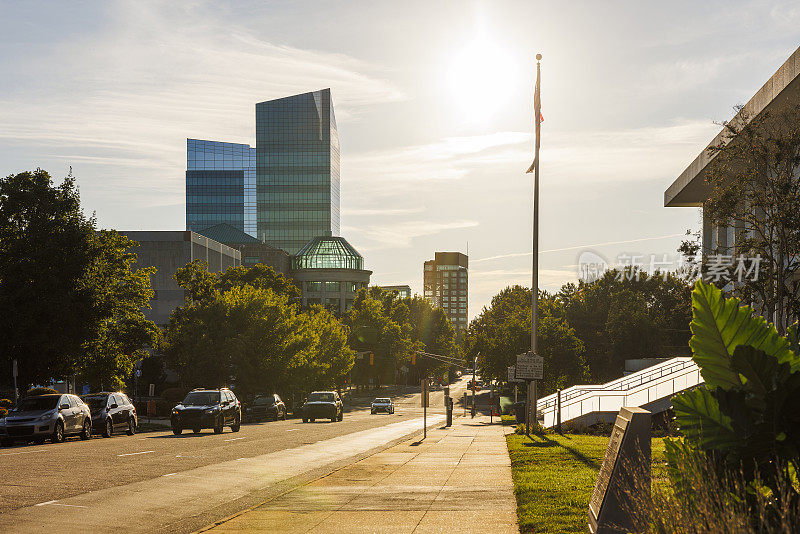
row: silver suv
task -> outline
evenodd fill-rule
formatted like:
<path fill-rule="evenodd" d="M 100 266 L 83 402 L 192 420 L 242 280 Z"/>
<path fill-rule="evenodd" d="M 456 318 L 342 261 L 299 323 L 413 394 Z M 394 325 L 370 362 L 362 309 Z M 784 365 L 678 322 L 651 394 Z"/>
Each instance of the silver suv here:
<path fill-rule="evenodd" d="M 10 410 L 4 420 L 0 420 L 0 445 L 9 446 L 16 440 L 43 440 L 48 437 L 55 443 L 62 443 L 68 435 L 78 435 L 83 439 L 91 439 L 91 415 L 89 407 L 77 396 L 69 394 L 47 394 L 28 397 L 20 400 L 14 408 Z"/>

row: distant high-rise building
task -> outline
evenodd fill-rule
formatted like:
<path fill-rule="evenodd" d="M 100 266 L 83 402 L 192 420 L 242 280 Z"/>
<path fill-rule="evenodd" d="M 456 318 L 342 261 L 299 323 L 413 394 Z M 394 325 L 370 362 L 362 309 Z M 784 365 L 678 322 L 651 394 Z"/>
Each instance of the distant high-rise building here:
<path fill-rule="evenodd" d="M 434 260 L 424 262 L 423 280 L 424 284 L 424 297 L 430 301 L 432 305 L 441 307 L 456 330 L 460 334 L 467 329 L 468 279 L 468 256 L 458 252 L 436 252 Z"/>
<path fill-rule="evenodd" d="M 192 139 L 187 139 L 186 202 L 186 230 L 199 231 L 224 223 L 255 237 L 257 232 L 256 207 L 256 151 L 248 145 Z"/>
<path fill-rule="evenodd" d="M 291 254 L 295 254 L 314 237 L 338 236 L 340 229 L 340 205 L 339 142 L 330 89 L 324 89 L 256 104 L 257 237 L 266 242 Z"/>

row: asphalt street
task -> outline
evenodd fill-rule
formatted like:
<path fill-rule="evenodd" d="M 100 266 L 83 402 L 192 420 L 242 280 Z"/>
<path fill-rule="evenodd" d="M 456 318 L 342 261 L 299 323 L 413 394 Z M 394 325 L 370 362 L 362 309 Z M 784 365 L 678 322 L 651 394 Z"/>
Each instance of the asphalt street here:
<path fill-rule="evenodd" d="M 0 471 L 3 475 L 0 490 L 0 531 L 32 531 L 58 525 L 75 525 L 74 531 L 120 530 L 134 532 L 157 531 L 190 532 L 331 471 L 421 431 L 422 425 L 419 393 L 395 395 L 396 413 L 371 415 L 367 407 L 347 410 L 341 423 L 320 422 L 304 424 L 299 419 L 243 425 L 239 433 L 232 433 L 228 427 L 220 436 L 207 429 L 198 435 L 187 433 L 175 437 L 170 431 L 80 441 L 74 438 L 62 444 L 22 445 L 0 449 Z M 430 424 L 441 424 L 444 412 L 442 391 L 431 392 Z M 466 380 L 461 380 L 452 390 L 452 396 L 460 395 Z M 185 496 L 185 501 L 169 503 L 175 493 Z"/>

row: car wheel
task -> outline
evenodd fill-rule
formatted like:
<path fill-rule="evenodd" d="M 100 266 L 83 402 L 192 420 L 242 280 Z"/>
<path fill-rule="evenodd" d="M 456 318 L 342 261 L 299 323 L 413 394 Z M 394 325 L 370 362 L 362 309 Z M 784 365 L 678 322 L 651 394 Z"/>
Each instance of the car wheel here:
<path fill-rule="evenodd" d="M 315 418 L 310 418 L 310 422 L 313 423 L 315 422 Z"/>
<path fill-rule="evenodd" d="M 172 430 L 174 435 L 181 435 L 182 431 L 182 428 L 178 427 L 173 427 Z"/>
<path fill-rule="evenodd" d="M 91 439 L 92 436 L 91 421 L 88 417 L 84 419 L 83 427 L 82 431 L 80 435 L 80 439 L 85 440 Z"/>
<path fill-rule="evenodd" d="M 63 422 L 58 421 L 55 426 L 54 431 L 52 435 L 52 439 L 53 443 L 63 443 L 65 439 L 64 428 Z"/>
<path fill-rule="evenodd" d="M 333 423 L 337 421 L 338 419 L 338 415 L 335 414 L 334 416 L 330 418 L 330 421 Z"/>
<path fill-rule="evenodd" d="M 213 428 L 214 433 L 217 434 L 221 434 L 223 431 L 223 425 L 224 419 L 222 415 L 220 415 L 215 422 L 215 424 Z"/>
<path fill-rule="evenodd" d="M 283 420 L 285 421 L 287 417 L 285 410 L 281 412 L 281 420 Z"/>
<path fill-rule="evenodd" d="M 13 440 L 9 439 L 4 439 L 0 440 L 0 446 L 7 447 L 12 446 L 13 444 Z"/>
<path fill-rule="evenodd" d="M 199 427 L 193 427 L 192 430 L 194 434 L 199 434 L 201 432 L 201 428 Z"/>
<path fill-rule="evenodd" d="M 232 432 L 239 432 L 241 424 L 241 416 L 237 415 L 233 425 L 230 426 Z"/>
<path fill-rule="evenodd" d="M 308 421 L 308 418 L 304 418 L 302 419 L 303 423 L 308 423 L 309 419 Z"/>
<path fill-rule="evenodd" d="M 341 412 L 338 417 L 338 421 L 340 421 L 340 423 L 343 419 L 343 412 Z"/>
<path fill-rule="evenodd" d="M 128 422 L 128 428 L 126 432 L 130 437 L 136 433 L 136 425 L 135 421 L 133 417 L 129 417 Z"/>
<path fill-rule="evenodd" d="M 112 421 L 109 417 L 105 422 L 104 428 L 102 432 L 103 437 L 107 438 L 112 436 L 113 434 L 113 423 Z"/>
<path fill-rule="evenodd" d="M 371 410 L 371 414 L 373 415 L 377 413 L 376 412 L 375 410 Z"/>

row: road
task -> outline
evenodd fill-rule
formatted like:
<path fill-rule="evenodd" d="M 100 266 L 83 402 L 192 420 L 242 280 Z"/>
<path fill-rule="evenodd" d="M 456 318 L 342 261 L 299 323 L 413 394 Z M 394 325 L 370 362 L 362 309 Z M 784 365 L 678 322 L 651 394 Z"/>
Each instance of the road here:
<path fill-rule="evenodd" d="M 208 430 L 198 435 L 186 433 L 176 437 L 169 431 L 83 441 L 72 439 L 63 444 L 24 445 L 0 449 L 0 470 L 3 474 L 0 490 L 0 531 L 24 532 L 51 529 L 64 531 L 65 525 L 74 525 L 66 531 L 190 532 L 332 471 L 420 431 L 422 426 L 418 392 L 394 396 L 397 406 L 395 415 L 371 415 L 368 408 L 355 408 L 345 412 L 344 420 L 338 423 L 322 422 L 304 424 L 298 419 L 241 426 L 240 432 L 232 433 L 228 428 L 219 436 Z M 432 392 L 429 424 L 442 424 L 444 413 L 442 391 Z M 460 395 L 465 385 L 464 379 L 452 388 L 453 396 Z"/>

